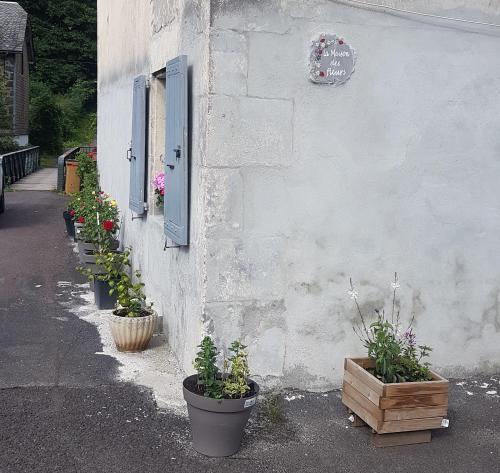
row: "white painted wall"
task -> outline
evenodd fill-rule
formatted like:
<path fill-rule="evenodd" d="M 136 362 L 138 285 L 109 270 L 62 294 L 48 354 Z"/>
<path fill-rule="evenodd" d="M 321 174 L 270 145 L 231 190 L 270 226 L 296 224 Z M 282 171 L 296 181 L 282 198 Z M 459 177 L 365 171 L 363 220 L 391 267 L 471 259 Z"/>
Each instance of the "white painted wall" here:
<path fill-rule="evenodd" d="M 401 278 L 401 308 L 404 318 L 415 312 L 419 340 L 435 347 L 431 361 L 448 376 L 500 369 L 500 258 L 495 250 L 500 229 L 500 160 L 500 113 L 495 100 L 500 91 L 500 35 L 497 29 L 363 9 L 328 0 L 204 0 L 185 2 L 99 0 L 99 84 L 98 137 L 99 165 L 104 189 L 118 197 L 121 209 L 128 209 L 128 163 L 124 157 L 130 140 L 132 81 L 138 73 L 152 73 L 177 54 L 188 54 L 193 76 L 192 126 L 191 244 L 189 249 L 163 251 L 162 219 L 151 212 L 145 221 L 131 219 L 125 211 L 125 243 L 133 245 L 136 265 L 142 268 L 148 293 L 164 317 L 170 344 L 187 370 L 202 331 L 212 332 L 222 345 L 239 336 L 250 346 L 252 370 L 268 383 L 322 390 L 340 384 L 344 356 L 364 353 L 350 326 L 357 317 L 347 293 L 349 275 L 359 282 L 360 301 L 367 312 L 389 301 L 392 272 L 398 271 Z M 308 79 L 309 42 L 321 32 L 339 34 L 357 51 L 356 72 L 343 87 L 313 85 Z M 389 5 L 443 15 L 500 23 L 500 2 L 477 1 L 472 8 L 461 0 L 434 1 L 385 1 Z M 162 139 L 154 122 L 162 120 L 160 112 L 151 114 L 151 162 L 158 161 Z"/>
<path fill-rule="evenodd" d="M 146 293 L 163 319 L 170 346 L 186 369 L 190 369 L 192 356 L 201 336 L 201 318 L 204 278 L 204 256 L 205 250 L 203 226 L 204 207 L 196 202 L 203 200 L 201 164 L 205 148 L 206 120 L 201 104 L 207 102 L 208 82 L 208 10 L 206 6 L 194 6 L 188 1 L 133 0 L 125 2 L 118 0 L 99 0 L 98 6 L 98 163 L 102 188 L 117 198 L 123 219 L 121 232 L 125 245 L 132 247 L 134 268 L 142 271 Z M 192 182 L 191 243 L 189 248 L 164 249 L 163 219 L 154 206 L 153 187 L 149 186 L 149 203 L 151 210 L 144 219 L 133 219 L 128 207 L 129 185 L 129 162 L 125 159 L 131 138 L 133 78 L 144 73 L 151 78 L 150 98 L 149 181 L 153 179 L 155 172 L 161 169 L 164 150 L 164 108 L 161 84 L 150 75 L 165 66 L 165 62 L 180 54 L 189 54 L 192 70 L 192 89 L 193 99 L 191 143 Z"/>
<path fill-rule="evenodd" d="M 346 292 L 350 275 L 359 283 L 360 300 L 367 312 L 390 301 L 390 280 L 395 270 L 401 274 L 401 312 L 407 319 L 414 312 L 419 340 L 433 346 L 432 362 L 447 375 L 500 369 L 500 253 L 496 251 L 500 227 L 500 110 L 496 99 L 500 93 L 500 32 L 491 28 L 350 7 L 331 1 L 212 1 L 210 112 L 207 166 L 212 170 L 207 213 L 214 217 L 207 233 L 207 315 L 222 340 L 240 336 L 251 345 L 254 371 L 269 378 L 278 377 L 287 385 L 320 389 L 340 384 L 343 357 L 364 352 L 351 327 L 357 315 Z M 336 88 L 312 84 L 308 79 L 309 42 L 323 32 L 341 35 L 358 53 L 357 69 L 346 85 Z M 465 6 L 466 2 L 397 1 L 384 4 L 436 14 L 500 23 L 500 2 L 474 2 L 475 8 Z"/>

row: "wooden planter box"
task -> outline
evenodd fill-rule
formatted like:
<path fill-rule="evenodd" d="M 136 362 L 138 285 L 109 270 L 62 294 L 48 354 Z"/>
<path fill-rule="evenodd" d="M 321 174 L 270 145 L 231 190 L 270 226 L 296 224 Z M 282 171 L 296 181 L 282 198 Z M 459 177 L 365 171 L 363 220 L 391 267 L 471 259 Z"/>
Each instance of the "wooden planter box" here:
<path fill-rule="evenodd" d="M 344 365 L 344 376 L 342 402 L 354 413 L 374 430 L 378 434 L 388 434 L 405 432 L 426 431 L 429 440 L 421 440 L 427 437 L 413 435 L 413 438 L 421 438 L 420 442 L 404 441 L 398 444 L 411 443 L 419 443 L 423 441 L 430 441 L 430 430 L 442 428 L 442 420 L 447 416 L 449 382 L 432 371 L 433 381 L 396 383 L 383 383 L 365 369 L 375 367 L 374 359 L 366 358 L 346 358 Z"/>

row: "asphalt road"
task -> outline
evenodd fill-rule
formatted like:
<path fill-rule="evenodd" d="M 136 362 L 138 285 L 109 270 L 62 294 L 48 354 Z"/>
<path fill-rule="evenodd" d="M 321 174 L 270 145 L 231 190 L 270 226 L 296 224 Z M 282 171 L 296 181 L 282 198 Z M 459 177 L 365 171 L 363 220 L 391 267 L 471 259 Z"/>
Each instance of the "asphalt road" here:
<path fill-rule="evenodd" d="M 95 354 L 102 349 L 96 328 L 65 309 L 63 299 L 79 298 L 61 289 L 61 282 L 83 283 L 82 277 L 74 270 L 76 259 L 64 230 L 62 215 L 65 199 L 54 192 L 26 192 L 7 193 L 7 212 L 0 216 L 0 473 L 28 473 L 201 472 L 293 472 L 313 473 L 336 472 L 419 472 L 500 473 L 500 396 L 487 395 L 481 384 L 485 382 L 500 393 L 500 376 L 484 376 L 460 383 L 453 381 L 450 397 L 450 428 L 437 432 L 430 444 L 380 449 L 372 447 L 369 428 L 351 428 L 337 391 L 324 394 L 294 393 L 280 402 L 287 421 L 273 423 L 261 401 L 249 426 L 242 449 L 235 457 L 226 459 L 208 459 L 194 452 L 190 445 L 189 425 L 185 417 L 157 408 L 150 392 L 144 387 L 116 381 L 117 363 L 112 357 Z"/>

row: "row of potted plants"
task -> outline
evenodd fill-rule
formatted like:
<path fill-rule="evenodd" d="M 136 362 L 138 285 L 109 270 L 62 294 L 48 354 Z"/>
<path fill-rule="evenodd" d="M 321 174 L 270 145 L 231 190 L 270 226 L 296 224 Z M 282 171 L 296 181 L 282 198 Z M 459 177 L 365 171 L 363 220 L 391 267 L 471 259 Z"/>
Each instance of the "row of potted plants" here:
<path fill-rule="evenodd" d="M 391 311 L 377 310 L 373 321 L 369 321 L 358 302 L 358 293 L 351 281 L 349 292 L 358 313 L 359 321 L 353 328 L 367 350 L 367 356 L 363 358 L 346 358 L 342 398 L 343 402 L 357 418 L 372 427 L 375 432 L 388 438 L 392 435 L 411 432 L 426 432 L 427 437 L 398 438 L 383 445 L 406 444 L 430 440 L 430 430 L 447 426 L 448 381 L 431 371 L 426 359 L 432 349 L 424 345 L 417 345 L 412 325 L 413 320 L 403 329 L 395 293 L 400 285 L 396 274 L 392 284 L 393 296 Z M 113 309 L 111 317 L 111 330 L 118 350 L 133 352 L 145 349 L 151 339 L 158 317 L 145 297 L 140 273 L 131 269 L 131 249 L 120 250 L 118 238 L 119 230 L 117 203 L 99 189 L 95 162 L 84 156 L 78 156 L 82 187 L 72 198 L 65 216 L 69 235 L 74 224 L 74 237 L 78 243 L 82 271 L 93 283 L 97 307 L 104 309 Z M 183 383 L 183 392 L 192 426 L 193 446 L 199 452 L 209 456 L 227 456 L 238 452 L 244 430 L 259 392 L 259 385 L 250 378 L 247 349 L 238 341 L 234 341 L 229 348 L 230 355 L 218 363 L 219 353 L 211 337 L 205 337 L 201 343 L 193 365 L 197 373 L 187 377 Z M 164 182 L 160 177 L 154 184 L 158 200 L 164 201 Z"/>
<path fill-rule="evenodd" d="M 80 190 L 72 196 L 64 216 L 69 235 L 73 236 L 78 245 L 80 265 L 78 269 L 89 279 L 94 290 L 96 306 L 102 310 L 113 309 L 110 319 L 111 331 L 118 351 L 137 352 L 145 349 L 152 337 L 157 323 L 158 317 L 151 304 L 147 304 L 140 273 L 131 269 L 131 249 L 120 250 L 119 233 L 119 216 L 117 202 L 99 188 L 97 169 L 95 158 L 91 154 L 79 153 L 76 158 L 81 185 Z"/>

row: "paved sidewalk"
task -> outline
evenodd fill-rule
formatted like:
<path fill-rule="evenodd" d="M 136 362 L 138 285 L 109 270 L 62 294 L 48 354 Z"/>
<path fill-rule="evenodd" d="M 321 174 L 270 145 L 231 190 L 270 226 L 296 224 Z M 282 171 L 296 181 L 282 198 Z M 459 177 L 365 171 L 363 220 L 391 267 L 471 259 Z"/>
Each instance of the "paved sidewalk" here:
<path fill-rule="evenodd" d="M 43 168 L 25 177 L 12 185 L 10 190 L 17 191 L 23 190 L 38 191 L 51 191 L 57 189 L 57 168 Z"/>
<path fill-rule="evenodd" d="M 235 457 L 224 459 L 207 459 L 191 450 L 189 424 L 183 413 L 173 409 L 159 409 L 150 389 L 119 380 L 120 364 L 102 344 L 96 327 L 74 313 L 71 307 L 89 305 L 83 278 L 73 269 L 77 263 L 70 240 L 65 236 L 62 215 L 66 199 L 52 192 L 14 192 L 9 194 L 8 211 L 0 217 L 0 473 L 157 473 L 238 472 L 321 473 L 330 472 L 411 473 L 415 472 L 466 473 L 498 473 L 500 469 L 500 395 L 486 394 L 495 390 L 500 393 L 500 376 L 484 376 L 469 380 L 452 382 L 449 407 L 450 428 L 437 432 L 430 444 L 377 449 L 371 445 L 369 428 L 351 428 L 338 391 L 321 394 L 286 392 L 279 400 L 286 421 L 274 423 L 261 398 L 247 431 L 241 451 Z M 157 381 L 167 384 L 172 381 L 167 374 Z"/>

